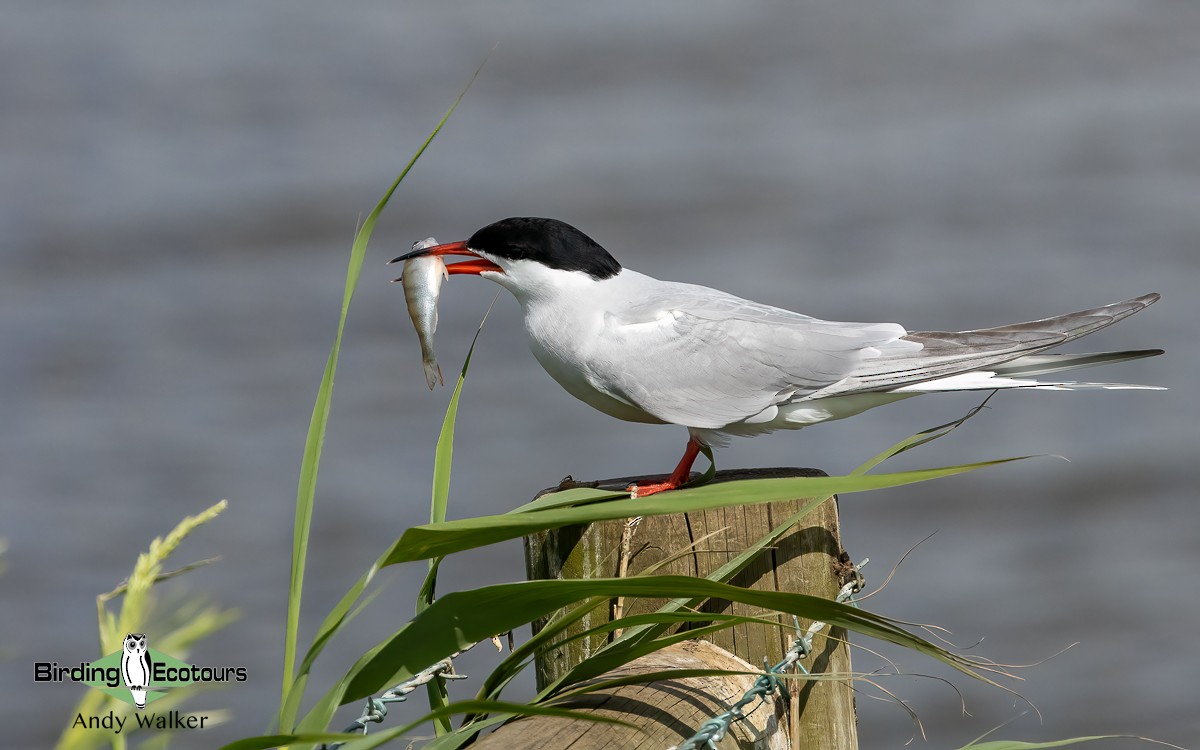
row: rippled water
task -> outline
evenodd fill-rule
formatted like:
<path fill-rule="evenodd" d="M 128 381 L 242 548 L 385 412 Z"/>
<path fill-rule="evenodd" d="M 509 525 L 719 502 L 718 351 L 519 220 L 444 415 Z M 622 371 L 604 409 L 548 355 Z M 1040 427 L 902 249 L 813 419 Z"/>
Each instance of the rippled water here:
<path fill-rule="evenodd" d="M 81 692 L 31 683 L 30 661 L 95 657 L 95 595 L 119 583 L 150 538 L 223 496 L 231 509 L 180 549 L 178 562 L 221 554 L 221 563 L 188 576 L 187 587 L 242 611 L 242 619 L 194 652 L 195 662 L 246 664 L 250 682 L 191 704 L 234 709 L 230 726 L 177 739 L 176 747 L 209 747 L 265 728 L 276 698 L 296 473 L 316 385 L 331 341 L 351 233 L 490 48 L 500 43 L 464 104 L 398 194 L 378 229 L 348 326 L 313 531 L 305 633 L 398 532 L 425 519 L 433 441 L 449 393 L 424 389 L 416 342 L 385 261 L 417 238 L 461 239 L 482 224 L 512 214 L 552 215 L 582 227 L 630 267 L 834 319 L 895 320 L 917 329 L 980 327 L 1049 315 L 1160 290 L 1165 300 L 1082 348 L 1166 347 L 1168 356 L 1111 368 L 1102 377 L 1172 386 L 1166 393 L 1000 394 L 984 417 L 896 466 L 912 467 L 1027 453 L 1065 454 L 919 487 L 843 498 L 844 542 L 855 557 L 870 556 L 876 582 L 907 548 L 935 530 L 871 606 L 885 615 L 946 626 L 983 656 L 1027 664 L 1080 641 L 1014 686 L 1043 713 L 1019 719 L 1006 734 L 1031 739 L 1124 731 L 1189 744 L 1200 734 L 1195 710 L 1197 521 L 1196 286 L 1200 265 L 1197 8 L 1187 4 L 1080 3 L 784 5 L 660 4 L 354 4 L 353 9 L 309 4 L 211 2 L 166 10 L 157 5 L 9 4 L 0 31 L 0 232 L 0 376 L 0 533 L 8 542 L 0 618 L 0 679 L 13 747 L 47 747 Z M 503 297 L 481 339 L 460 416 L 451 514 L 499 513 L 563 476 L 594 477 L 667 470 L 679 456 L 682 430 L 616 423 L 555 388 L 526 351 L 515 304 Z M 820 429 L 737 442 L 717 455 L 722 467 L 808 464 L 841 473 L 900 437 L 959 415 L 971 397 L 915 400 Z M 1027 709 L 1007 695 L 955 676 L 971 715 L 963 718 L 955 691 L 936 681 L 906 676 L 882 681 L 919 711 L 932 747 L 955 747 Z M 318 667 L 326 679 L 408 618 L 420 571 L 402 567 L 388 590 Z M 494 291 L 486 281 L 455 279 L 445 289 L 438 345 L 445 369 L 456 368 Z M 903 712 L 866 687 L 858 703 L 863 747 L 895 747 L 918 731 Z M 447 564 L 443 585 L 463 587 L 523 577 L 518 544 Z M 897 654 L 903 670 L 947 676 L 924 659 Z M 473 652 L 461 669 L 482 674 L 495 656 Z"/>

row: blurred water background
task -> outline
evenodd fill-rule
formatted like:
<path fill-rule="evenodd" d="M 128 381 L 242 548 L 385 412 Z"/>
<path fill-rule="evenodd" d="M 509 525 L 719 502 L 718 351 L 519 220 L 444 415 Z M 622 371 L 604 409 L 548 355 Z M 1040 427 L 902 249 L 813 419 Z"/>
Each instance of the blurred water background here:
<path fill-rule="evenodd" d="M 1167 356 L 1093 372 L 1101 379 L 1169 385 L 1169 392 L 1001 393 L 987 412 L 948 439 L 896 461 L 897 469 L 1031 453 L 1064 454 L 926 485 L 842 498 L 844 543 L 877 582 L 906 549 L 933 531 L 870 607 L 892 617 L 944 626 L 976 653 L 1011 663 L 1037 662 L 1079 641 L 1011 685 L 1041 711 L 912 655 L 888 651 L 905 671 L 951 678 L 963 694 L 927 677 L 879 678 L 921 716 L 927 741 L 904 711 L 866 685 L 858 701 L 863 747 L 955 747 L 1016 716 L 1002 734 L 1031 740 L 1120 731 L 1192 744 L 1200 734 L 1195 692 L 1199 662 L 1197 400 L 1200 240 L 1200 6 L 1188 2 L 810 3 L 244 3 L 222 0 L 192 4 L 8 2 L 0 26 L 0 377 L 0 535 L 10 543 L 0 587 L 0 681 L 7 747 L 47 747 L 68 722 L 80 688 L 32 683 L 32 661 L 96 658 L 95 595 L 119 583 L 152 537 L 223 496 L 231 509 L 187 543 L 176 560 L 223 556 L 183 585 L 242 611 L 242 619 L 192 653 L 193 663 L 246 665 L 250 681 L 192 701 L 192 708 L 232 707 L 231 724 L 177 737 L 175 748 L 207 748 L 267 728 L 277 699 L 296 476 L 313 397 L 332 338 L 352 232 L 494 44 L 500 44 L 455 116 L 397 194 L 377 230 L 347 329 L 314 520 L 304 640 L 340 595 L 403 528 L 426 520 L 433 444 L 450 391 L 427 392 L 401 293 L 383 262 L 427 235 L 451 242 L 505 215 L 549 215 L 578 225 L 630 267 L 834 319 L 902 322 L 911 329 L 959 329 L 1017 322 L 1159 291 L 1164 301 L 1074 350 L 1166 347 Z M 516 305 L 505 295 L 480 338 L 459 421 L 451 516 L 504 512 L 567 474 L 587 478 L 670 470 L 684 444 L 683 430 L 614 422 L 561 392 L 526 351 Z M 923 398 L 810 430 L 740 441 L 718 453 L 719 466 L 811 465 L 840 474 L 899 438 L 959 416 L 976 398 Z M 392 585 L 318 665 L 318 690 L 409 617 L 423 565 L 391 572 Z M 456 370 L 495 288 L 483 280 L 455 278 L 444 289 L 438 347 L 446 372 Z M 520 546 L 514 542 L 443 566 L 444 589 L 523 578 Z M 478 648 L 459 667 L 481 676 L 497 657 Z M 884 666 L 860 650 L 856 668 Z M 395 708 L 389 726 L 416 711 Z"/>

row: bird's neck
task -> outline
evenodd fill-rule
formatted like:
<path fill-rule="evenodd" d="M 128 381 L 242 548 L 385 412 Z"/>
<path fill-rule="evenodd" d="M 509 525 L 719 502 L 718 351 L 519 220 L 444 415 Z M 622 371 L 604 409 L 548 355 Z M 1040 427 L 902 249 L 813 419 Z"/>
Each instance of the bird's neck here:
<path fill-rule="evenodd" d="M 533 308 L 578 309 L 603 305 L 609 300 L 621 297 L 633 278 L 641 275 L 626 269 L 607 279 L 597 280 L 582 272 L 553 269 L 537 264 L 520 264 L 503 275 L 497 274 L 493 279 L 510 291 L 527 312 Z"/>

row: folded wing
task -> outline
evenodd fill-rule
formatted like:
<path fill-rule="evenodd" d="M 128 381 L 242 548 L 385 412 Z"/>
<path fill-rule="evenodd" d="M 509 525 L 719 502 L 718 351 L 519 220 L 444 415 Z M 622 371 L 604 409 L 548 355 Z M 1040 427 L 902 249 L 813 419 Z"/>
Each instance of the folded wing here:
<path fill-rule="evenodd" d="M 595 357 L 591 383 L 615 398 L 630 403 L 662 420 L 701 429 L 718 429 L 734 423 L 769 423 L 779 415 L 779 406 L 851 394 L 889 391 L 981 370 L 1014 379 L 1157 354 L 1159 350 L 1073 355 L 1046 355 L 1041 352 L 1104 328 L 1152 304 L 1160 296 L 1153 294 L 1101 307 L 1021 324 L 958 332 L 908 332 L 897 324 L 824 321 L 694 285 L 672 284 L 653 300 L 607 315 L 604 338 L 615 343 L 614 350 L 639 350 L 635 359 Z"/>

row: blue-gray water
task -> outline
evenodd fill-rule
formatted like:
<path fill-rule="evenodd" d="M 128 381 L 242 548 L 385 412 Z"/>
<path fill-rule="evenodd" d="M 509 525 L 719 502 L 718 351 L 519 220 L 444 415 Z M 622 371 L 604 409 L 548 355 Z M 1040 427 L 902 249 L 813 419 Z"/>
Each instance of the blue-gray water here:
<path fill-rule="evenodd" d="M 8 3 L 0 29 L 0 376 L 0 533 L 9 545 L 0 582 L 0 681 L 8 747 L 48 747 L 82 690 L 32 683 L 32 661 L 95 659 L 95 595 L 119 583 L 152 537 L 223 496 L 231 508 L 178 551 L 177 563 L 221 554 L 222 562 L 184 578 L 186 588 L 240 609 L 243 618 L 190 654 L 192 662 L 245 664 L 249 683 L 194 699 L 192 708 L 232 708 L 230 725 L 177 738 L 176 748 L 207 748 L 266 728 L 277 698 L 296 475 L 314 394 L 331 343 L 352 232 L 494 44 L 500 43 L 472 91 L 380 220 L 348 324 L 314 519 L 303 635 L 394 537 L 426 518 L 432 447 L 449 392 L 425 390 L 417 344 L 386 260 L 418 238 L 461 239 L 483 224 L 513 214 L 558 216 L 586 230 L 630 268 L 707 285 L 826 318 L 897 321 L 916 329 L 973 328 L 1035 318 L 1159 290 L 1164 301 L 1074 349 L 1166 347 L 1168 355 L 1095 372 L 1098 378 L 1169 385 L 1169 392 L 1001 393 L 978 420 L 895 466 L 914 467 L 1029 453 L 1064 454 L 915 487 L 843 498 L 844 543 L 876 583 L 908 547 L 935 530 L 870 607 L 887 616 L 945 626 L 975 653 L 1013 664 L 1035 662 L 1080 642 L 1010 684 L 1042 712 L 1018 718 L 1001 735 L 1035 739 L 1117 732 L 1196 744 L 1200 558 L 1196 320 L 1200 257 L 1200 5 L 1178 2 L 750 4 L 353 3 L 216 2 L 188 5 Z M 451 515 L 499 513 L 566 475 L 597 477 L 669 470 L 684 445 L 682 429 L 619 424 L 557 389 L 525 350 L 515 303 L 503 296 L 479 342 L 459 421 Z M 928 743 L 902 710 L 865 685 L 858 703 L 863 747 L 956 747 L 1027 710 L 1026 704 L 911 654 L 888 652 L 904 671 L 952 678 L 968 705 L 942 682 L 918 677 L 878 678 L 921 716 Z M 721 466 L 813 465 L 840 474 L 902 436 L 960 415 L 973 397 L 928 397 L 814 429 L 737 442 L 717 455 Z M 394 571 L 391 586 L 317 665 L 320 688 L 409 616 L 422 565 Z M 446 371 L 456 370 L 495 288 L 483 280 L 455 278 L 444 289 L 438 345 Z M 507 544 L 444 566 L 445 589 L 522 578 L 519 544 Z M 479 648 L 459 668 L 481 676 L 497 658 Z M 882 662 L 860 650 L 855 666 L 872 670 Z"/>

